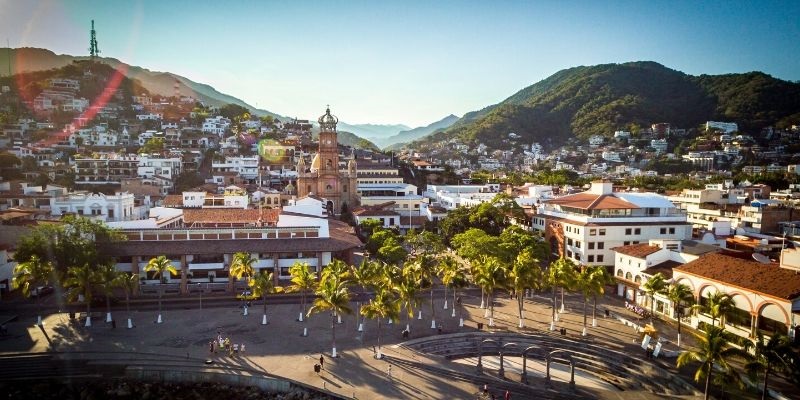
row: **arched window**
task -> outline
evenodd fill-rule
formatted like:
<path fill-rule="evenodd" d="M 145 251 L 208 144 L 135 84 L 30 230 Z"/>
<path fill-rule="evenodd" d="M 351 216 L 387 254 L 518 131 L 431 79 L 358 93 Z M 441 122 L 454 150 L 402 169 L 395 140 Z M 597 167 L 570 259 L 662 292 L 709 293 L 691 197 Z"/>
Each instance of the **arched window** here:
<path fill-rule="evenodd" d="M 618 277 L 622 277 L 623 275 L 623 271 L 622 269 L 618 269 L 616 274 Z"/>
<path fill-rule="evenodd" d="M 632 274 L 629 272 L 628 271 L 625 275 L 625 279 L 630 280 L 632 279 Z"/>
<path fill-rule="evenodd" d="M 640 275 L 637 275 L 634 280 L 634 282 L 638 283 L 642 283 L 641 282 L 642 279 Z"/>
<path fill-rule="evenodd" d="M 326 162 L 326 167 L 328 168 L 332 168 L 333 164 L 331 159 L 328 159 Z"/>
<path fill-rule="evenodd" d="M 327 186 L 326 184 L 326 190 L 329 191 L 333 190 L 333 189 L 332 185 L 328 184 Z"/>

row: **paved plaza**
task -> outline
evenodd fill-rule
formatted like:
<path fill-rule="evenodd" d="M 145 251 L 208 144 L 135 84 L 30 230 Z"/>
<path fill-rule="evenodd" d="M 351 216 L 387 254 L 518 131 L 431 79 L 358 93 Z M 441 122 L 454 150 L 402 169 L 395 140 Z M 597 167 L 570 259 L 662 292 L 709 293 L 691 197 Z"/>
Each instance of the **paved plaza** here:
<path fill-rule="evenodd" d="M 453 361 L 430 359 L 404 346 L 401 332 L 407 323 L 404 315 L 399 323 L 382 326 L 385 359 L 376 359 L 373 352 L 377 341 L 377 322 L 369 319 L 360 334 L 355 315 L 343 316 L 341 324 L 336 323 L 337 358 L 331 358 L 331 339 L 330 318 L 328 314 L 313 315 L 304 322 L 297 321 L 300 308 L 298 304 L 268 305 L 268 325 L 262 325 L 262 302 L 254 303 L 246 317 L 237 306 L 198 309 L 198 303 L 183 301 L 178 308 L 166 306 L 161 324 L 155 323 L 158 314 L 149 306 L 143 311 L 132 311 L 135 328 L 126 330 L 124 305 L 114 310 L 116 329 L 95 316 L 92 328 L 87 328 L 64 313 L 46 315 L 44 331 L 34 326 L 35 314 L 26 311 L 17 321 L 8 324 L 9 334 L 0 340 L 0 352 L 45 352 L 49 350 L 153 353 L 183 357 L 192 362 L 204 363 L 207 358 L 219 363 L 234 364 L 256 373 L 260 371 L 290 379 L 347 398 L 434 399 L 475 398 L 482 387 L 481 383 L 454 379 L 398 361 L 402 360 L 438 363 L 455 370 L 474 371 L 475 359 L 466 359 Z M 561 315 L 556 328 L 566 328 L 568 337 L 598 344 L 642 358 L 645 354 L 638 346 L 639 334 L 630 326 L 626 326 L 618 317 L 633 319 L 635 315 L 626 310 L 622 301 L 611 297 L 604 298 L 598 312 L 598 327 L 590 327 L 586 338 L 579 338 L 582 327 L 582 303 L 577 296 L 568 296 L 566 312 Z M 438 291 L 435 304 L 436 320 L 444 335 L 459 332 L 477 332 L 477 323 L 488 324 L 475 291 L 464 297 L 458 313 L 465 318 L 465 327 L 459 327 L 459 317 L 451 317 L 452 309 L 442 310 L 442 295 Z M 546 296 L 532 296 L 526 303 L 524 332 L 548 332 L 550 315 L 549 300 Z M 603 398 L 660 398 L 646 393 L 622 392 L 592 375 L 578 372 L 576 382 L 578 387 Z M 517 331 L 516 302 L 504 295 L 496 301 L 493 331 Z M 431 329 L 431 305 L 427 303 L 421 308 L 423 319 L 411 318 L 411 339 L 440 334 L 436 329 Z M 219 334 L 237 344 L 244 344 L 246 350 L 231 356 L 222 352 L 210 353 L 208 344 Z M 676 350 L 674 328 L 658 322 L 667 352 Z M 506 362 L 510 372 L 519 372 L 520 358 L 507 358 Z M 497 356 L 484 356 L 487 371 L 497 366 Z M 542 374 L 543 366 L 532 361 L 528 373 Z M 567 381 L 565 372 L 553 371 L 554 381 Z M 324 366 L 320 373 L 313 371 L 323 353 Z M 684 346 L 692 344 L 691 335 L 684 334 Z M 302 336 L 304 327 L 308 329 L 308 337 Z M 674 359 L 666 359 L 664 365 L 674 363 Z M 611 317 L 605 318 L 605 309 L 610 311 Z"/>

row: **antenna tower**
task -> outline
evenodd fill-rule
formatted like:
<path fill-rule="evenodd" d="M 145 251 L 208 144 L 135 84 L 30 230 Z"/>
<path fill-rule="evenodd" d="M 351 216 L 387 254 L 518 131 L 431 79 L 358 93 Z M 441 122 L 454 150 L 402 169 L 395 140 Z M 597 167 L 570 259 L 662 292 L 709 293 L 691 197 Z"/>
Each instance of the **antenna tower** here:
<path fill-rule="evenodd" d="M 96 37 L 96 32 L 94 26 L 94 20 L 91 21 L 90 44 L 90 56 L 93 60 L 97 57 L 98 57 L 100 52 L 98 48 Z"/>

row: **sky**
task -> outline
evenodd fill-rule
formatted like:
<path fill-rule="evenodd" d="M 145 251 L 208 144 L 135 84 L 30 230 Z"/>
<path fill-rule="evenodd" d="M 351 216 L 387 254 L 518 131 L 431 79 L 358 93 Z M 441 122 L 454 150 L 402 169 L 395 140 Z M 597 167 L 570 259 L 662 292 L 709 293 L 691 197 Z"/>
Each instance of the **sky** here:
<path fill-rule="evenodd" d="M 0 45 L 48 48 L 58 54 L 88 55 L 90 21 L 94 18 L 101 55 L 156 71 L 168 71 L 211 86 L 251 104 L 285 116 L 316 119 L 329 103 L 334 114 L 347 123 L 405 124 L 412 127 L 426 125 L 452 113 L 458 116 L 496 103 L 562 69 L 582 65 L 649 60 L 692 75 L 762 71 L 781 79 L 800 82 L 800 1 L 502 1 L 182 1 L 80 1 L 0 0 Z"/>

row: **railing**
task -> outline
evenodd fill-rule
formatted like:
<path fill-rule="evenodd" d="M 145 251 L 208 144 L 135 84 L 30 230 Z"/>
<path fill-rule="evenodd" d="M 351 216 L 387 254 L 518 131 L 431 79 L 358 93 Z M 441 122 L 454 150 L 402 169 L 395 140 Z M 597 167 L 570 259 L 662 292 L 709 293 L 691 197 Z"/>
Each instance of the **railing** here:
<path fill-rule="evenodd" d="M 164 241 L 187 240 L 208 240 L 271 239 L 319 238 L 319 227 L 269 227 L 267 228 L 201 228 L 179 229 L 136 229 L 123 231 L 129 241 Z"/>

